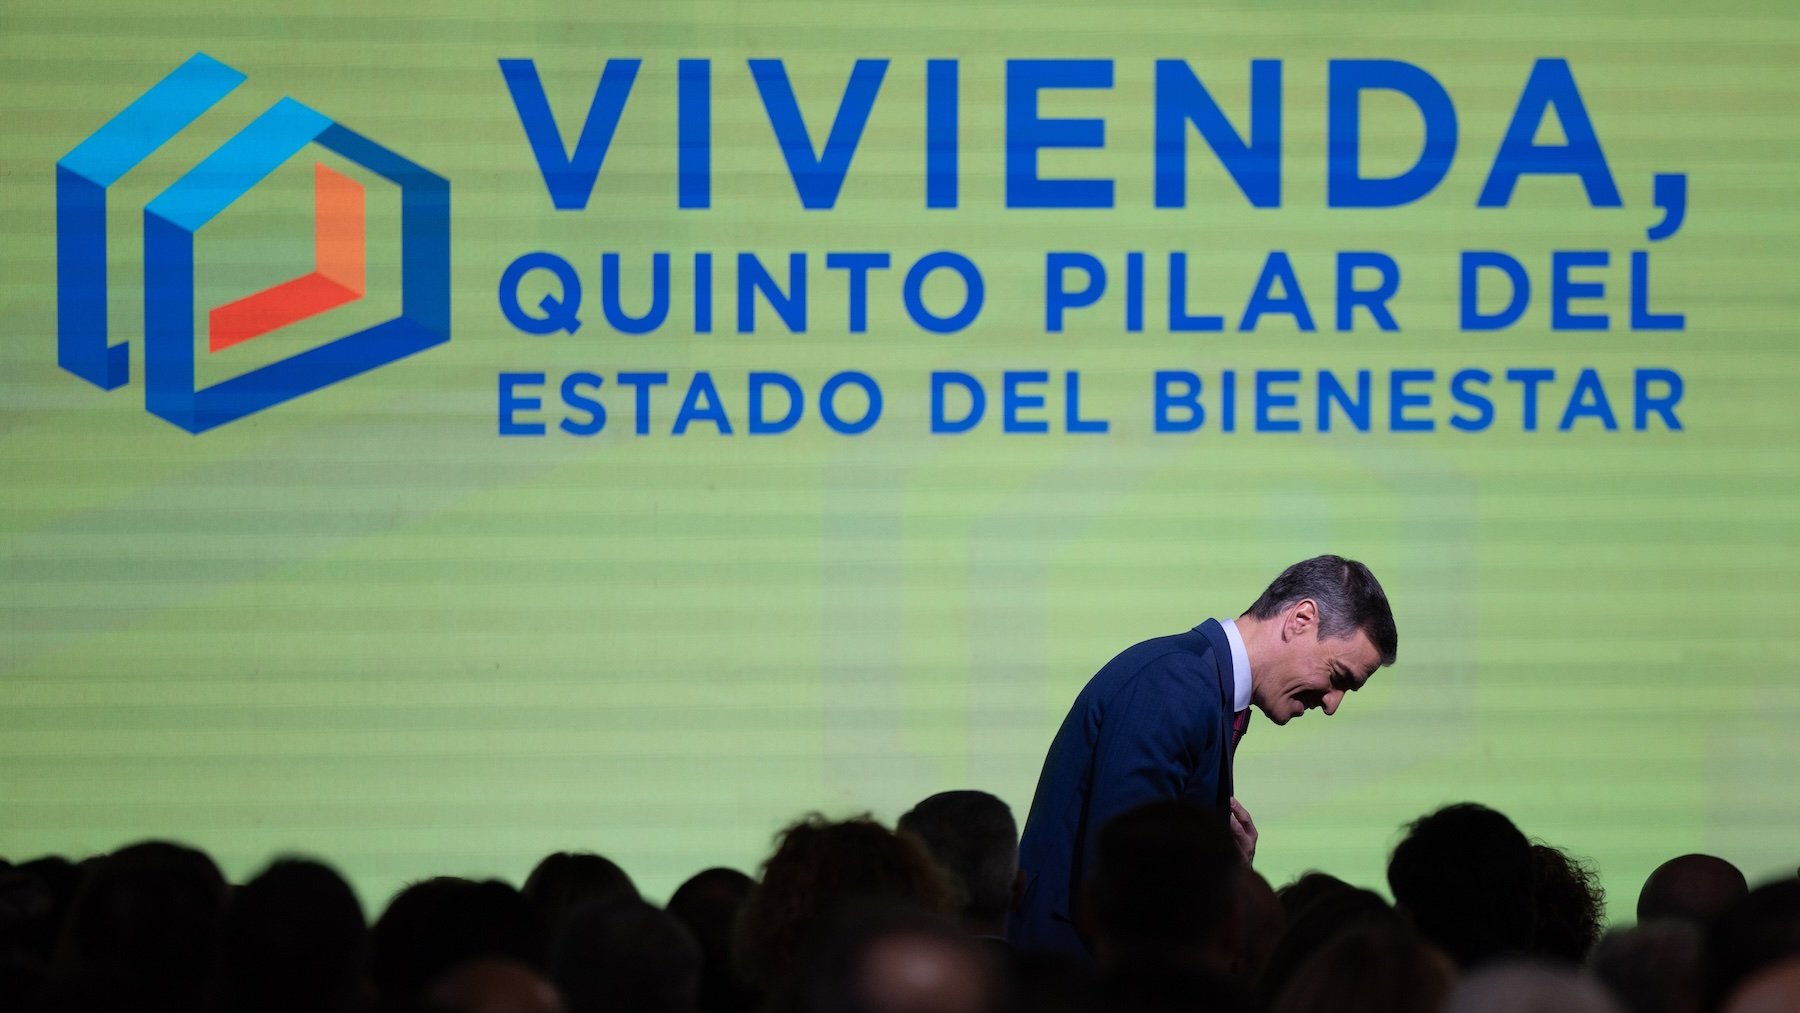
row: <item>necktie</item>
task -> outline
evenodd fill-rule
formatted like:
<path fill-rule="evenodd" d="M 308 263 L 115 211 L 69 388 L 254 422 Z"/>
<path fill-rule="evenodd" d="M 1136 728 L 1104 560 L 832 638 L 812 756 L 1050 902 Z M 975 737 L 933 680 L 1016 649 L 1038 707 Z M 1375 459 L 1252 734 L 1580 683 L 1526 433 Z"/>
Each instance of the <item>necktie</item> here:
<path fill-rule="evenodd" d="M 1233 725 L 1233 741 L 1232 745 L 1234 751 L 1246 732 L 1250 720 L 1251 710 L 1247 708 L 1234 714 Z"/>

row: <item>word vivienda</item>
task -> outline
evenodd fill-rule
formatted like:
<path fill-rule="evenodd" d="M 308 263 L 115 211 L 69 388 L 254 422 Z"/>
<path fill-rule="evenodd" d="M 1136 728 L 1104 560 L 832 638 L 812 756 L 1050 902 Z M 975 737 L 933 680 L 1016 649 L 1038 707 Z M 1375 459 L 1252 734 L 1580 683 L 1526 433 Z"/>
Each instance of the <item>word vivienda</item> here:
<path fill-rule="evenodd" d="M 1332 59 L 1327 67 L 1326 202 L 1330 208 L 1385 208 L 1405 205 L 1428 195 L 1451 171 L 1460 138 L 1457 109 L 1446 87 L 1427 70 L 1408 62 L 1380 59 Z M 1146 155 L 1154 174 L 1154 207 L 1185 208 L 1191 132 L 1196 132 L 1252 207 L 1283 207 L 1283 61 L 1263 58 L 1249 62 L 1248 132 L 1239 132 L 1193 68 L 1181 59 L 1154 61 L 1153 144 Z M 1107 145 L 1106 119 L 1058 117 L 1045 110 L 1054 91 L 1111 89 L 1115 63 L 1105 59 L 1012 59 L 1005 62 L 1004 203 L 1008 209 L 1114 207 L 1113 179 L 1047 178 L 1040 173 L 1040 154 L 1056 149 L 1101 149 Z M 1533 64 L 1476 202 L 1478 207 L 1507 207 L 1522 176 L 1567 175 L 1579 180 L 1592 207 L 1620 207 L 1623 202 L 1568 61 L 1546 58 Z M 750 59 L 745 64 L 803 208 L 825 211 L 835 207 L 890 65 L 888 59 L 856 59 L 829 125 L 808 125 L 781 59 Z M 628 111 L 642 60 L 608 58 L 572 145 L 559 127 L 534 60 L 502 59 L 498 65 L 555 209 L 577 211 L 589 206 L 618 124 Z M 954 209 L 961 202 L 960 62 L 927 60 L 919 153 L 925 208 Z M 692 211 L 711 207 L 714 169 L 712 135 L 713 60 L 685 59 L 677 61 L 674 161 L 676 207 Z M 1424 125 L 1424 142 L 1411 167 L 1391 176 L 1369 176 L 1362 173 L 1362 96 L 1373 91 L 1393 92 L 1413 104 Z M 1538 129 L 1552 112 L 1563 129 L 1565 144 L 1536 144 Z"/>

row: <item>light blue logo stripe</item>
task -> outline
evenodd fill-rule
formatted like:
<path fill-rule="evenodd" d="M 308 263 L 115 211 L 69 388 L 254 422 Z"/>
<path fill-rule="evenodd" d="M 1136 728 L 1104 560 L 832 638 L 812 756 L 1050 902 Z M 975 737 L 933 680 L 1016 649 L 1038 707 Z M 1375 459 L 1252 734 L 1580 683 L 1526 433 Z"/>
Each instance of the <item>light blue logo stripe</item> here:
<path fill-rule="evenodd" d="M 60 161 L 59 165 L 102 187 L 110 187 L 139 163 L 205 113 L 246 79 L 244 74 L 204 54 L 195 54 L 82 142 Z"/>
<path fill-rule="evenodd" d="M 190 232 L 195 232 L 333 125 L 331 120 L 292 98 L 282 98 L 152 200 L 144 210 Z"/>

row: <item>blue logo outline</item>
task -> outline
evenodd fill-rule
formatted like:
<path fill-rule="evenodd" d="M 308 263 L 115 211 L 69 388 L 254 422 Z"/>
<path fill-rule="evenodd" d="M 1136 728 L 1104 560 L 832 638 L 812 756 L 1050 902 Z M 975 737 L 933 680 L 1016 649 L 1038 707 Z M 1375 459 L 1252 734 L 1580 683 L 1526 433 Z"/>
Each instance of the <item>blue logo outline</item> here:
<path fill-rule="evenodd" d="M 150 201 L 144 210 L 145 409 L 189 432 L 197 434 L 450 340 L 449 181 L 290 98 L 283 98 Z M 194 375 L 194 235 L 215 216 L 312 142 L 396 184 L 401 189 L 402 247 L 400 316 L 199 390 Z M 129 342 L 108 343 L 106 193 L 115 182 L 220 101 L 246 79 L 241 72 L 198 52 L 57 162 L 58 363 L 64 369 L 107 391 L 129 382 Z"/>

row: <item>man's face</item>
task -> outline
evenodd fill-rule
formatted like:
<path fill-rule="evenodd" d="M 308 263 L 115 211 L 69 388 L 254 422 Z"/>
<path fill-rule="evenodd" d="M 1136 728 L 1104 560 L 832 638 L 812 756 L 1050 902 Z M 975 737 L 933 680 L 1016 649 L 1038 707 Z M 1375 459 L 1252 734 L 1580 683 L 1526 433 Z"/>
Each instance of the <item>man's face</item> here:
<path fill-rule="evenodd" d="M 1280 649 L 1265 671 L 1253 671 L 1253 701 L 1276 725 L 1283 725 L 1311 709 L 1320 709 L 1331 716 L 1341 704 L 1345 694 L 1361 688 L 1380 665 L 1380 655 L 1366 634 L 1359 629 L 1345 637 L 1320 638 L 1317 634 L 1316 615 L 1307 601 L 1282 620 Z"/>

